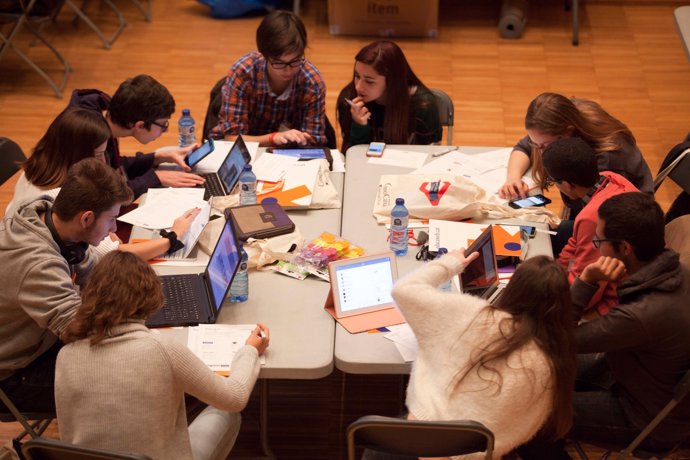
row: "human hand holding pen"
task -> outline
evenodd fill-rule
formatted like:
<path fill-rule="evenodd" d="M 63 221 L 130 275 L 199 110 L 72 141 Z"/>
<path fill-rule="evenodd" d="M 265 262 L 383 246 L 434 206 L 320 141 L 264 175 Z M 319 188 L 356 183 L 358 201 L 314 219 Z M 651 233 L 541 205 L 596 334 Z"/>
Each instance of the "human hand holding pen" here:
<path fill-rule="evenodd" d="M 369 109 L 365 105 L 364 100 L 361 96 L 357 96 L 351 100 L 346 98 L 345 101 L 350 105 L 351 109 L 351 115 L 354 122 L 358 124 L 363 126 L 367 124 L 371 116 Z"/>
<path fill-rule="evenodd" d="M 250 334 L 245 343 L 256 348 L 260 356 L 263 354 L 269 345 L 270 339 L 270 332 L 269 328 L 259 322 L 256 327 Z"/>

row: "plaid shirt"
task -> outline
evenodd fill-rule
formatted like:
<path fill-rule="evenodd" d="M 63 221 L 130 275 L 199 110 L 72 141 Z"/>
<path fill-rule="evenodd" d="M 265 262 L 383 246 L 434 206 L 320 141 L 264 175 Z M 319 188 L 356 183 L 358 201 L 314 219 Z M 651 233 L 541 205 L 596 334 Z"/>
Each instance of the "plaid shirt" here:
<path fill-rule="evenodd" d="M 238 60 L 231 68 L 228 79 L 222 89 L 222 103 L 219 115 L 219 124 L 225 134 L 263 135 L 278 131 L 283 127 L 299 130 L 311 134 L 319 145 L 326 145 L 325 126 L 325 85 L 317 68 L 307 59 L 282 96 L 272 93 L 268 80 L 266 59 L 258 52 L 254 51 L 247 54 Z"/>

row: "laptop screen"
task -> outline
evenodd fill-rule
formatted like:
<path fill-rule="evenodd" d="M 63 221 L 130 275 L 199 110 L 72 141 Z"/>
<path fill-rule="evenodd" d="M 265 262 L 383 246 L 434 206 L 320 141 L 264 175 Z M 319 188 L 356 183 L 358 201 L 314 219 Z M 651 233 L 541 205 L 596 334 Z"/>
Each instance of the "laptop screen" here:
<path fill-rule="evenodd" d="M 226 193 L 230 193 L 237 182 L 245 164 L 249 163 L 251 159 L 251 156 L 241 136 L 238 136 L 233 145 L 229 153 L 218 171 L 218 175 L 225 187 Z"/>
<path fill-rule="evenodd" d="M 206 277 L 215 314 L 217 314 L 221 307 L 236 272 L 240 263 L 240 255 L 237 240 L 231 220 L 227 220 L 225 224 L 217 244 L 211 257 L 206 270 Z"/>
<path fill-rule="evenodd" d="M 480 295 L 482 291 L 491 287 L 498 283 L 498 274 L 491 226 L 488 226 L 466 251 L 466 256 L 475 251 L 479 253 L 479 257 L 469 264 L 460 275 L 460 284 L 463 292 Z"/>

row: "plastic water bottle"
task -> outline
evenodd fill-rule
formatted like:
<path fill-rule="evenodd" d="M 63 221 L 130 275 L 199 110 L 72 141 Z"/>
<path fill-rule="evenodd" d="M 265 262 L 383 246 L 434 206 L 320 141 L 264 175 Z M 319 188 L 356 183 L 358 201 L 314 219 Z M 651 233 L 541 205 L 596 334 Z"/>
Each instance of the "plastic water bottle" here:
<path fill-rule="evenodd" d="M 450 279 L 448 281 L 444 283 L 440 286 L 439 287 L 440 290 L 450 292 L 452 291 L 452 283 Z M 447 248 L 441 247 L 440 247 L 437 252 L 436 258 L 434 259 L 439 259 L 443 257 L 444 255 L 448 253 L 448 252 Z"/>
<path fill-rule="evenodd" d="M 256 186 L 257 180 L 255 174 L 253 173 L 251 165 L 245 165 L 242 172 L 239 177 L 240 190 L 239 197 L 239 205 L 251 205 L 257 203 L 256 190 Z"/>
<path fill-rule="evenodd" d="M 391 217 L 390 236 L 389 240 L 390 244 L 390 249 L 398 256 L 404 256 L 408 251 L 408 219 L 409 213 L 407 209 L 404 205 L 404 198 L 397 198 L 396 203 L 391 212 Z"/>
<path fill-rule="evenodd" d="M 191 117 L 189 109 L 182 109 L 182 116 L 179 120 L 178 124 L 179 134 L 179 147 L 186 147 L 192 145 L 196 143 L 195 126 L 195 120 Z"/>
<path fill-rule="evenodd" d="M 248 255 L 241 243 L 240 246 L 241 259 L 240 264 L 230 287 L 230 302 L 243 302 L 248 300 L 249 289 L 248 282 Z"/>

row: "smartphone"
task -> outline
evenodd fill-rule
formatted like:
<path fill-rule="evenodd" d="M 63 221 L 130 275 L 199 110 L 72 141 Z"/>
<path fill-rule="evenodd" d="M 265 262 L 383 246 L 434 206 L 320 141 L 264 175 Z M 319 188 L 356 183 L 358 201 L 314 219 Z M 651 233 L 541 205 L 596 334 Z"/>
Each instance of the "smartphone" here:
<path fill-rule="evenodd" d="M 525 198 L 521 198 L 512 200 L 508 203 L 510 207 L 517 209 L 528 207 L 539 206 L 544 206 L 547 204 L 551 203 L 551 200 L 541 194 L 536 194 L 538 195 L 529 196 Z"/>
<path fill-rule="evenodd" d="M 208 139 L 205 143 L 198 148 L 190 152 L 185 159 L 185 163 L 190 167 L 192 167 L 195 165 L 205 157 L 214 151 L 215 146 L 214 145 L 213 139 Z"/>
<path fill-rule="evenodd" d="M 381 142 L 371 142 L 367 151 L 366 154 L 367 157 L 382 157 L 385 146 L 385 143 Z"/>

